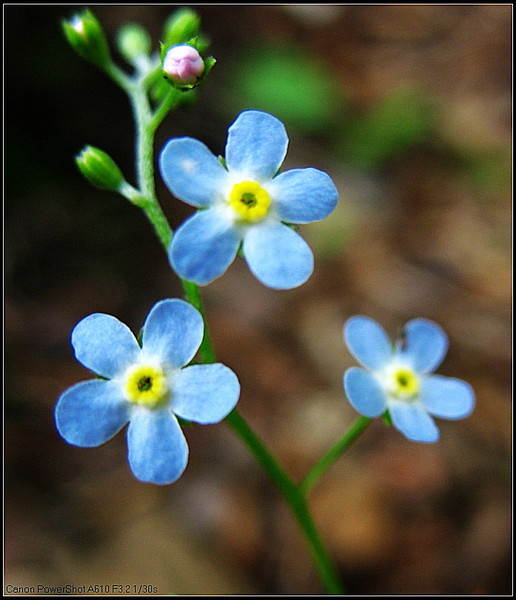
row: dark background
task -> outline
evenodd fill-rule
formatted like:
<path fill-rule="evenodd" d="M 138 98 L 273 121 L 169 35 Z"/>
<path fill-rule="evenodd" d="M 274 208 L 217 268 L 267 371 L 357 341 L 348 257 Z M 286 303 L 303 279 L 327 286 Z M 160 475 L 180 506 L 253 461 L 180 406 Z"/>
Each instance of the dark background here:
<path fill-rule="evenodd" d="M 156 150 L 171 136 L 190 135 L 202 139 L 215 153 L 223 153 L 227 128 L 243 108 L 266 109 L 285 121 L 291 142 L 284 168 L 312 166 L 328 171 L 340 190 L 340 206 L 330 218 L 301 230 L 316 252 L 316 270 L 307 285 L 279 293 L 260 286 L 240 260 L 204 293 L 218 358 L 237 372 L 243 386 L 239 409 L 297 479 L 357 418 L 342 393 L 342 373 L 354 362 L 342 343 L 342 325 L 350 315 L 362 313 L 377 319 L 392 336 L 408 320 L 421 315 L 439 322 L 450 335 L 450 350 L 438 372 L 470 381 L 476 391 L 477 407 L 472 417 L 456 422 L 439 421 L 442 437 L 437 445 L 414 444 L 376 421 L 318 484 L 310 497 L 315 517 L 351 594 L 506 594 L 511 592 L 511 388 L 512 358 L 511 53 L 512 5 L 196 5 L 218 63 L 192 102 L 170 115 L 157 133 Z M 75 323 L 92 311 L 113 314 L 137 332 L 153 302 L 182 292 L 144 215 L 119 196 L 92 188 L 79 174 L 72 159 L 87 142 L 108 151 L 133 183 L 133 129 L 128 101 L 109 79 L 71 51 L 59 25 L 82 6 L 4 5 L 5 61 L 5 427 L 5 581 L 13 586 L 122 584 L 157 586 L 160 594 L 318 594 L 321 590 L 304 542 L 277 491 L 225 424 L 187 429 L 191 457 L 185 475 L 172 486 L 158 487 L 136 482 L 127 466 L 124 434 L 95 450 L 70 447 L 55 432 L 52 410 L 61 391 L 90 375 L 74 360 L 68 337 Z M 148 28 L 156 48 L 163 23 L 175 5 L 91 5 L 111 41 L 120 25 L 133 20 Z M 159 197 L 174 227 L 192 210 L 172 197 L 158 179 Z"/>

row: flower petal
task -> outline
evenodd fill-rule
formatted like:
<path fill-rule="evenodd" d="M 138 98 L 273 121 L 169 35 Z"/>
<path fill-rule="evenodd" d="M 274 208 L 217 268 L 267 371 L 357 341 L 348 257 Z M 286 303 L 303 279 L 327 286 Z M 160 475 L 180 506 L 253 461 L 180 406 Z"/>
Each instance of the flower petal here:
<path fill-rule="evenodd" d="M 473 411 L 475 404 L 475 395 L 471 386 L 467 383 L 459 379 L 435 375 L 423 379 L 421 394 L 421 400 L 428 412 L 437 417 L 448 419 L 460 419 L 469 416 Z"/>
<path fill-rule="evenodd" d="M 419 403 L 391 401 L 389 404 L 389 412 L 394 426 L 406 437 L 412 441 L 423 442 L 436 442 L 439 438 L 439 431 L 432 418 Z"/>
<path fill-rule="evenodd" d="M 384 393 L 381 387 L 373 376 L 366 370 L 356 367 L 352 367 L 344 373 L 344 389 L 350 403 L 361 414 L 368 417 L 376 417 L 384 413 L 387 407 L 386 398 Z"/>
<path fill-rule="evenodd" d="M 219 363 L 203 365 L 193 365 L 181 370 L 174 380 L 174 387 L 171 407 L 175 414 L 187 420 L 203 424 L 217 423 L 225 417 L 234 407 L 238 401 L 240 390 L 240 385 L 237 377 L 231 369 Z"/>
<path fill-rule="evenodd" d="M 338 200 L 338 191 L 330 177 L 325 173 L 313 168 L 304 168 L 284 171 L 265 186 L 272 198 L 281 220 L 291 223 L 308 223 L 321 220 L 328 216 L 336 207 Z"/>
<path fill-rule="evenodd" d="M 170 139 L 163 149 L 159 158 L 159 164 L 161 175 L 170 191 L 179 199 L 196 207 L 206 207 L 211 205 L 220 195 L 228 176 L 227 172 L 215 155 L 201 141 L 188 137 Z"/>
<path fill-rule="evenodd" d="M 250 228 L 244 233 L 243 252 L 250 269 L 257 278 L 265 285 L 274 289 L 290 289 L 301 285 L 309 278 L 313 271 L 314 263 L 313 253 L 304 239 L 289 227 L 279 222 L 267 222 Z"/>
<path fill-rule="evenodd" d="M 74 328 L 71 335 L 71 340 L 77 360 L 100 376 L 107 378 L 112 378 L 122 371 L 137 359 L 140 349 L 138 342 L 129 328 L 113 316 L 100 313 L 95 313 L 84 318 Z"/>
<path fill-rule="evenodd" d="M 392 357 L 392 348 L 390 340 L 382 327 L 375 321 L 368 317 L 358 315 L 347 320 L 344 327 L 344 339 L 352 355 L 364 366 L 372 370 L 376 370 L 384 366 Z"/>
<path fill-rule="evenodd" d="M 427 319 L 419 318 L 408 322 L 405 327 L 406 345 L 400 350 L 399 354 L 409 360 L 415 370 L 421 373 L 428 373 L 433 371 L 442 361 L 447 351 L 448 345 L 448 339 L 446 333 L 435 323 Z"/>
<path fill-rule="evenodd" d="M 200 285 L 206 285 L 224 273 L 235 258 L 241 240 L 241 236 L 228 219 L 224 219 L 220 210 L 213 208 L 206 210 L 200 211 L 185 221 L 175 232 L 169 250 L 169 259 L 172 267 L 181 278 L 192 281 Z"/>
<path fill-rule="evenodd" d="M 204 329 L 203 318 L 197 309 L 187 302 L 179 299 L 166 299 L 155 304 L 148 315 L 143 328 L 142 343 L 143 350 L 157 356 L 163 361 L 178 369 L 189 363 L 195 355 L 202 341 Z"/>
<path fill-rule="evenodd" d="M 55 420 L 57 429 L 61 436 L 70 444 L 82 447 L 97 447 L 112 438 L 129 420 L 129 406 L 123 397 L 118 386 L 110 381 L 98 379 L 81 382 L 67 389 L 60 397 L 55 409 Z"/>
<path fill-rule="evenodd" d="M 181 428 L 174 415 L 168 410 L 151 410 L 141 407 L 134 410 L 127 432 L 128 458 L 132 472 L 141 481 L 160 485 L 172 483 L 180 477 L 186 466 L 188 458 L 188 446 Z"/>
<path fill-rule="evenodd" d="M 225 155 L 228 171 L 240 173 L 243 177 L 261 182 L 271 179 L 277 172 L 285 157 L 288 144 L 288 137 L 284 125 L 276 118 L 265 112 L 253 110 L 249 110 L 241 113 L 229 129 Z"/>

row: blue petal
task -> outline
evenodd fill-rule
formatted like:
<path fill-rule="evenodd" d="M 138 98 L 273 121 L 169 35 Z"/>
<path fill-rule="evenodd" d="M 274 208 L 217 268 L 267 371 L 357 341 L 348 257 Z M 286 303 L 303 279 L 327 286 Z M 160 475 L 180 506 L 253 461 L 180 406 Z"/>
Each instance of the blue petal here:
<path fill-rule="evenodd" d="M 210 205 L 219 197 L 229 174 L 214 154 L 201 142 L 195 139 L 186 137 L 172 139 L 165 146 L 159 158 L 159 165 L 161 174 L 170 191 L 179 199 L 196 207 L 205 207 Z"/>
<path fill-rule="evenodd" d="M 475 405 L 475 396 L 472 387 L 463 380 L 441 376 L 434 375 L 422 380 L 421 400 L 428 412 L 437 417 L 448 419 L 459 419 L 464 418 L 471 414 Z"/>
<path fill-rule="evenodd" d="M 369 372 L 357 367 L 352 367 L 344 373 L 344 389 L 350 403 L 359 413 L 368 417 L 377 417 L 384 413 L 387 407 L 386 398 L 384 393 L 381 387 L 373 376 Z"/>
<path fill-rule="evenodd" d="M 448 339 L 446 333 L 436 324 L 429 320 L 420 318 L 409 321 L 406 325 L 404 333 L 406 338 L 405 346 L 400 351 L 400 355 L 407 358 L 410 362 L 415 370 L 420 373 L 428 373 L 433 371 L 442 361 L 447 351 L 448 345 Z"/>
<path fill-rule="evenodd" d="M 249 228 L 244 235 L 243 252 L 250 269 L 257 278 L 265 285 L 274 289 L 288 289 L 296 287 L 302 284 L 309 278 L 313 271 L 314 263 L 313 253 L 304 239 L 289 227 L 279 222 L 268 222 Z"/>
<path fill-rule="evenodd" d="M 344 330 L 344 339 L 352 355 L 363 365 L 369 369 L 376 370 L 383 367 L 392 357 L 392 348 L 390 340 L 384 330 L 377 322 L 370 318 L 363 316 L 353 316 L 345 323 Z"/>
<path fill-rule="evenodd" d="M 140 352 L 140 348 L 133 334 L 127 326 L 111 315 L 97 313 L 88 316 L 81 320 L 72 331 L 71 339 L 77 360 L 100 376 L 111 379 L 124 370 L 131 364 L 135 362 Z"/>
<path fill-rule="evenodd" d="M 168 299 L 159 302 L 152 308 L 145 322 L 142 337 L 142 347 L 145 352 L 156 355 L 163 361 L 174 367 L 179 368 L 189 363 L 195 355 L 202 341 L 204 328 L 203 318 L 197 309 L 190 304 L 180 299 Z"/>
<path fill-rule="evenodd" d="M 394 426 L 406 437 L 412 441 L 423 442 L 436 442 L 439 438 L 439 431 L 432 418 L 419 403 L 391 401 L 389 404 L 389 412 Z"/>
<path fill-rule="evenodd" d="M 228 171 L 239 173 L 242 177 L 262 182 L 272 178 L 276 174 L 282 163 L 286 154 L 288 143 L 288 137 L 284 126 L 278 119 L 267 113 L 253 110 L 249 110 L 241 113 L 229 129 L 225 155 Z"/>
<path fill-rule="evenodd" d="M 172 483 L 180 477 L 186 466 L 188 458 L 188 446 L 183 433 L 174 415 L 168 410 L 150 410 L 139 406 L 133 413 L 127 432 L 128 454 L 129 464 L 134 475 L 141 481 L 160 485 Z"/>
<path fill-rule="evenodd" d="M 223 419 L 234 407 L 238 401 L 240 390 L 240 385 L 238 379 L 232 370 L 219 363 L 204 365 L 193 365 L 181 370 L 174 380 L 173 398 L 171 407 L 175 414 L 187 420 L 203 424 L 216 423 Z"/>
<path fill-rule="evenodd" d="M 266 187 L 272 198 L 281 220 L 291 223 L 308 223 L 325 219 L 335 208 L 338 201 L 338 191 L 330 177 L 325 173 L 313 168 L 304 168 L 286 171 L 273 179 Z"/>
<path fill-rule="evenodd" d="M 224 273 L 235 258 L 240 243 L 241 237 L 230 221 L 222 217 L 219 209 L 213 208 L 200 211 L 188 219 L 178 228 L 173 237 L 169 252 L 169 259 L 172 267 L 181 278 L 203 285 L 209 283 Z"/>
<path fill-rule="evenodd" d="M 55 420 L 57 429 L 62 437 L 70 444 L 82 447 L 96 447 L 111 439 L 129 420 L 129 406 L 121 394 L 119 386 L 110 381 L 97 379 L 81 382 L 67 389 L 60 397 L 55 409 Z"/>

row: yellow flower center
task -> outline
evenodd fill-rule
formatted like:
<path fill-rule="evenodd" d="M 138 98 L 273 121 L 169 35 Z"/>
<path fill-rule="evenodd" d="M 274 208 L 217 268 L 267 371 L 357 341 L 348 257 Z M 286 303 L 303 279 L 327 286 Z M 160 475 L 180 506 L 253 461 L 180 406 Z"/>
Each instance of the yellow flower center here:
<path fill-rule="evenodd" d="M 148 365 L 136 365 L 127 371 L 125 383 L 125 391 L 127 399 L 131 402 L 149 408 L 153 408 L 166 399 L 169 391 L 165 374 L 161 369 Z"/>
<path fill-rule="evenodd" d="M 397 367 L 389 373 L 387 385 L 390 394 L 400 400 L 404 400 L 409 401 L 415 399 L 419 391 L 420 384 L 417 375 L 411 369 L 404 367 Z"/>
<path fill-rule="evenodd" d="M 243 181 L 234 185 L 229 195 L 229 205 L 235 212 L 239 220 L 243 222 L 250 223 L 256 222 L 262 220 L 268 213 L 271 203 L 271 199 L 267 191 L 256 182 L 252 181 Z"/>

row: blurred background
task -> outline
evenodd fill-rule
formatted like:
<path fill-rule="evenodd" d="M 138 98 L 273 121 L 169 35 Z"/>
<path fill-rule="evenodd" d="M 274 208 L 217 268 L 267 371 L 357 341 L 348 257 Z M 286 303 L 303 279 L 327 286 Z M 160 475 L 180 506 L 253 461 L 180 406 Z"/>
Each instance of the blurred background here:
<path fill-rule="evenodd" d="M 169 137 L 187 135 L 202 139 L 215 153 L 223 154 L 227 129 L 241 109 L 254 108 L 270 111 L 285 122 L 291 140 L 284 168 L 311 166 L 327 171 L 340 189 L 340 206 L 327 220 L 300 230 L 316 253 L 316 270 L 307 285 L 282 293 L 259 285 L 239 258 L 224 277 L 205 289 L 205 303 L 218 358 L 237 372 L 243 386 L 239 410 L 298 480 L 357 417 L 342 393 L 342 373 L 355 363 L 342 342 L 342 325 L 349 316 L 363 313 L 379 321 L 392 337 L 408 319 L 421 316 L 436 320 L 450 335 L 450 350 L 438 372 L 468 380 L 476 390 L 477 406 L 473 416 L 457 422 L 439 421 L 441 440 L 435 445 L 413 443 L 376 421 L 320 481 L 310 497 L 315 518 L 351 594 L 509 594 L 512 589 L 511 523 L 512 227 L 511 182 L 512 105 L 511 62 L 512 4 L 424 5 L 194 5 L 218 63 L 194 98 L 168 117 L 157 134 L 156 152 Z M 155 585 L 160 594 L 318 594 L 322 591 L 302 537 L 278 492 L 225 424 L 187 429 L 191 460 L 180 481 L 162 488 L 137 482 L 127 466 L 124 434 L 95 450 L 68 446 L 55 431 L 52 412 L 60 392 L 91 375 L 74 359 L 68 336 L 78 320 L 92 312 L 112 313 L 137 332 L 153 303 L 182 291 L 146 218 L 120 196 L 91 187 L 80 175 L 72 159 L 86 143 L 108 151 L 133 183 L 133 125 L 127 98 L 102 73 L 71 51 L 63 37 L 59 23 L 82 8 L 76 5 L 5 5 L 5 426 L 4 570 L 6 585 Z M 164 22 L 177 5 L 92 5 L 110 40 L 124 23 L 137 22 L 148 29 L 157 48 Z M 158 182 L 159 198 L 174 227 L 192 212 Z"/>

